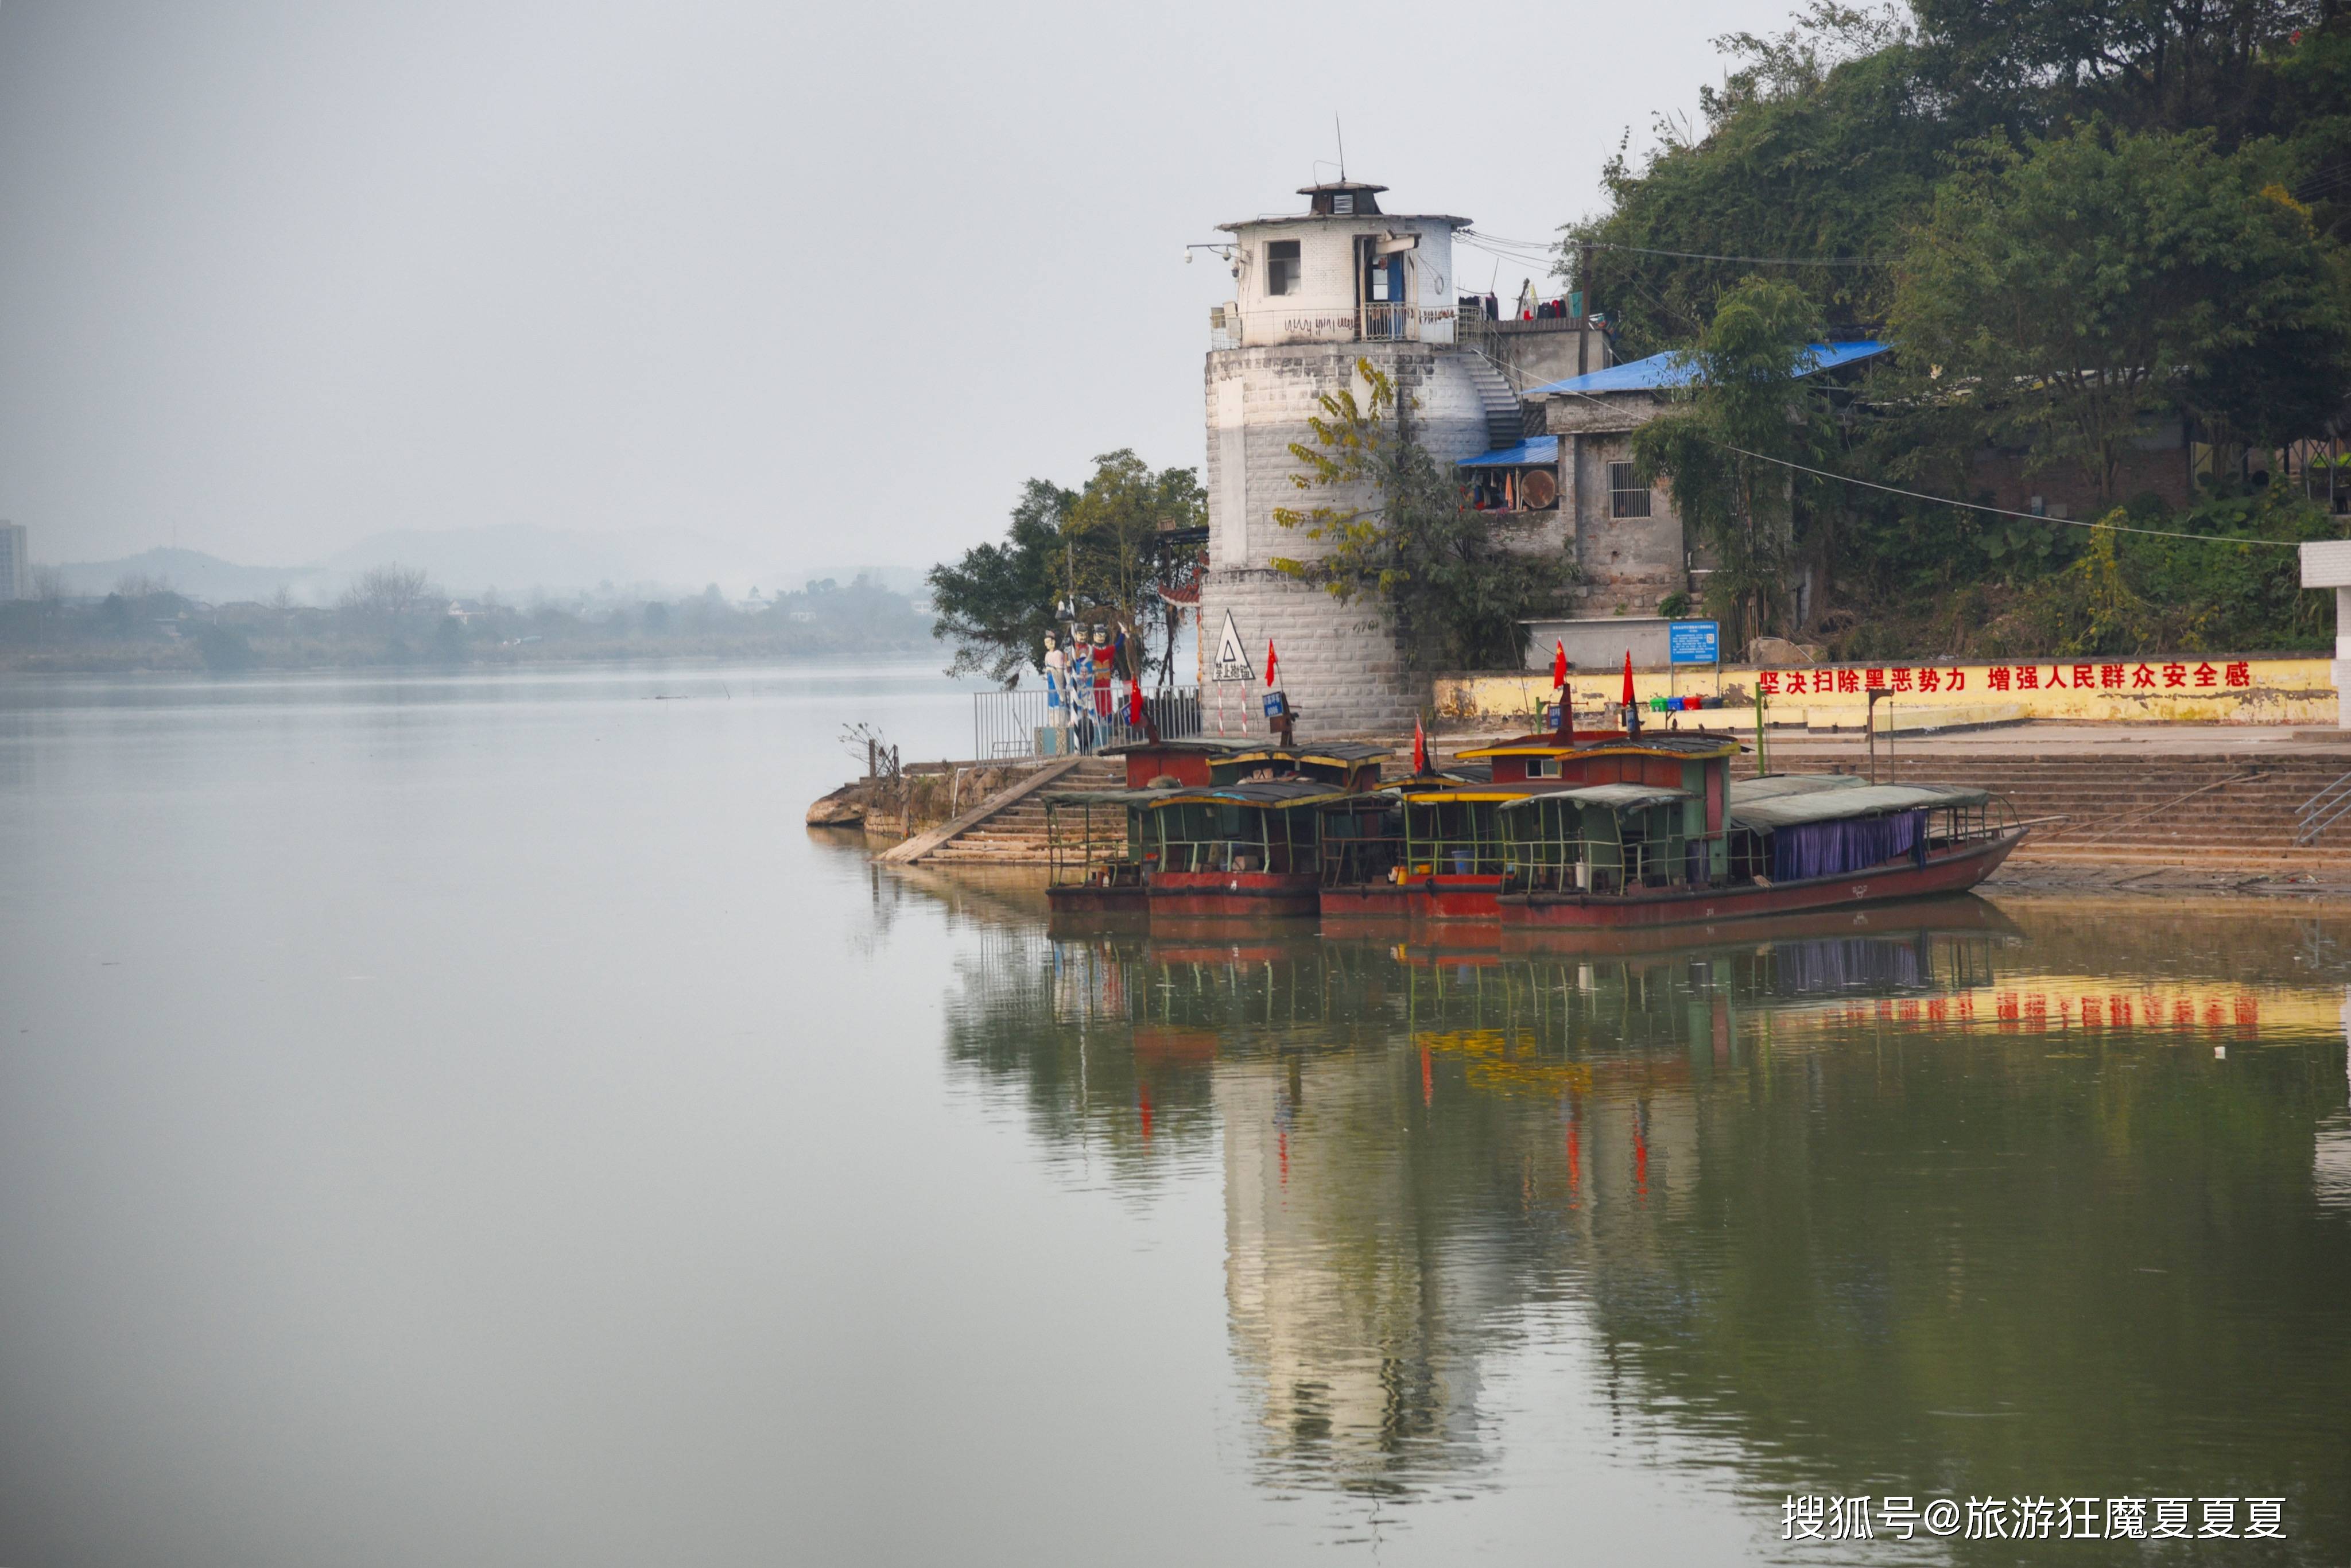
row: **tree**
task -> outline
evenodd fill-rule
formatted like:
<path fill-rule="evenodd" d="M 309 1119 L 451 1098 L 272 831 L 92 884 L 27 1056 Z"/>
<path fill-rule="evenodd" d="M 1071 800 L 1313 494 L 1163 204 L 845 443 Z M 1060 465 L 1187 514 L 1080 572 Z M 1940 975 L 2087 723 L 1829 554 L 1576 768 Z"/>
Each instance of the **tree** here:
<path fill-rule="evenodd" d="M 2240 440 L 2271 444 L 2315 434 L 2351 385 L 2351 350 L 2338 263 L 2324 248 L 2306 214 L 2273 178 L 2277 160 L 2268 148 L 2221 156 L 2208 131 L 2131 133 L 2096 121 L 2057 140 L 1976 146 L 1972 159 L 1938 190 L 1930 216 L 1906 256 L 1892 312 L 1892 331 L 1914 374 L 1923 370 L 1947 399 L 1968 408 L 1978 437 L 2032 450 L 2036 467 L 2069 460 L 2084 464 L 2110 501 L 2123 453 L 2152 416 L 2184 403 Z"/>
<path fill-rule="evenodd" d="M 974 547 L 956 563 L 935 566 L 926 577 L 936 613 L 934 634 L 956 644 L 949 674 L 975 673 L 1014 685 L 1022 668 L 1041 669 L 1042 638 L 1050 632 L 1066 633 L 1071 621 L 1114 627 L 1127 634 L 1125 674 L 1141 678 L 1154 664 L 1147 633 L 1162 631 L 1165 639 L 1155 661 L 1164 674 L 1172 667 L 1174 639 L 1180 612 L 1169 592 L 1189 578 L 1196 549 L 1173 541 L 1206 524 L 1206 498 L 1192 468 L 1153 470 L 1129 448 L 1097 456 L 1094 475 L 1076 492 L 1039 478 L 1028 481 L 1002 542 Z"/>
<path fill-rule="evenodd" d="M 363 571 L 341 595 L 340 607 L 385 630 L 393 630 L 443 597 L 423 570 L 405 568 L 397 563 L 387 563 Z"/>
<path fill-rule="evenodd" d="M 1797 26 L 1775 37 L 1738 32 L 1715 40 L 1717 48 L 1740 61 L 1719 89 L 1702 89 L 1703 132 L 1660 119 L 1655 151 L 1636 167 L 1621 149 L 1602 172 L 1610 211 L 1564 228 L 1558 272 L 1611 319 L 1618 359 L 1638 357 L 1687 342 L 1704 330 L 1721 295 L 1753 271 L 1752 256 L 1802 259 L 1774 273 L 1808 292 L 1824 324 L 1857 331 L 1882 318 L 1891 287 L 1879 260 L 1897 253 L 1906 226 L 1923 210 L 1954 135 L 1949 114 L 1977 132 L 1974 105 L 1930 94 L 1914 36 L 1888 16 L 1816 0 Z"/>
<path fill-rule="evenodd" d="M 979 674 L 1007 685 L 1016 685 L 1022 668 L 1041 668 L 1042 638 L 1058 626 L 1064 526 L 1077 501 L 1077 493 L 1032 477 L 1015 506 L 1003 543 L 975 546 L 956 563 L 935 565 L 926 576 L 936 615 L 933 634 L 956 644 L 947 674 Z"/>
<path fill-rule="evenodd" d="M 1367 601 L 1387 619 L 1409 669 L 1517 668 L 1525 649 L 1521 621 L 1554 608 L 1574 569 L 1562 555 L 1511 550 L 1492 521 L 1468 505 L 1460 489 L 1410 433 L 1410 402 L 1401 402 L 1392 380 L 1365 359 L 1355 369 L 1369 394 L 1359 402 L 1352 387 L 1321 396 L 1322 414 L 1309 419 L 1315 441 L 1290 444 L 1301 469 L 1290 476 L 1294 487 L 1326 497 L 1311 508 L 1275 508 L 1273 520 L 1323 547 L 1313 559 L 1273 558 L 1275 570 L 1323 589 L 1342 603 Z"/>
<path fill-rule="evenodd" d="M 1068 582 L 1073 605 L 1095 607 L 1097 618 L 1126 632 L 1130 646 L 1127 674 L 1140 676 L 1147 668 L 1150 632 L 1157 630 L 1164 642 L 1158 664 L 1164 680 L 1172 671 L 1175 641 L 1181 621 L 1181 607 L 1167 591 L 1189 577 L 1194 550 L 1171 543 L 1170 536 L 1207 526 L 1206 495 L 1191 468 L 1154 471 L 1129 448 L 1097 456 L 1096 470 L 1080 494 L 1064 524 Z"/>
<path fill-rule="evenodd" d="M 1711 550 L 1717 564 L 1706 586 L 1709 608 L 1726 622 L 1734 647 L 1784 622 L 1784 587 L 1797 550 L 1796 507 L 1800 474 L 1791 464 L 1818 466 L 1832 452 L 1833 424 L 1823 393 L 1810 388 L 1798 373 L 1815 332 L 1814 304 L 1802 289 L 1785 282 L 1750 278 L 1725 295 L 1706 331 L 1687 351 L 1699 377 L 1668 411 L 1638 428 L 1632 442 L 1635 470 L 1645 482 L 1667 477 L 1678 513 Z"/>

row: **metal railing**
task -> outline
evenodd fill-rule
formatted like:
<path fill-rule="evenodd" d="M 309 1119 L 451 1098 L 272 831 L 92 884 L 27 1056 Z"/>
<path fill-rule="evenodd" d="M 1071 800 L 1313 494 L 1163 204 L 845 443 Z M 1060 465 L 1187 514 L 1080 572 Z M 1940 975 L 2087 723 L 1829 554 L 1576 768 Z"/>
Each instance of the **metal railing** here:
<path fill-rule="evenodd" d="M 1127 722 L 1128 703 L 1123 687 L 1112 693 L 1107 714 L 1090 703 L 1062 709 L 1049 706 L 1042 687 L 974 693 L 974 757 L 979 760 L 1075 755 L 1145 738 L 1145 727 Z M 1195 688 L 1176 688 L 1144 696 L 1145 711 L 1162 738 L 1193 737 L 1202 732 L 1199 692 Z"/>
<path fill-rule="evenodd" d="M 1364 302 L 1360 307 L 1358 336 L 1363 340 L 1416 340 L 1420 335 L 1420 312 L 1418 308 L 1406 304 Z"/>
<path fill-rule="evenodd" d="M 2299 810 L 2294 842 L 2297 847 L 2305 847 L 2315 841 L 2334 822 L 2351 810 L 2351 772 L 2336 779 L 2303 804 Z"/>

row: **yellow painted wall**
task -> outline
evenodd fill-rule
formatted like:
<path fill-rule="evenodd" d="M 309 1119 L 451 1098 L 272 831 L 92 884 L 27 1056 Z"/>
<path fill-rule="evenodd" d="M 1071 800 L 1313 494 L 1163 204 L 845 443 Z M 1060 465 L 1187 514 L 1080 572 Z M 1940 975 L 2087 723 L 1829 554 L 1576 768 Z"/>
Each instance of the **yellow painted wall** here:
<path fill-rule="evenodd" d="M 1750 723 L 1759 678 L 1781 689 L 1766 700 L 1772 725 L 1861 729 L 1866 726 L 1866 690 L 1873 678 L 1892 695 L 1879 702 L 1879 716 L 1906 729 L 1940 718 L 1950 723 L 1985 722 L 1994 716 L 2079 722 L 2176 722 L 2334 727 L 2338 701 L 2326 658 L 2284 657 L 2238 659 L 2183 655 L 2167 658 L 1938 664 L 1900 666 L 1841 665 L 1766 671 L 1743 667 L 1635 671 L 1635 689 L 1641 700 L 1670 693 L 1719 695 L 1738 705 Z M 1440 718 L 1515 723 L 1533 714 L 1552 695 L 1548 674 L 1438 676 L 1434 703 Z M 1621 692 L 1622 674 L 1592 670 L 1571 675 L 1578 714 L 1595 723 Z M 2109 685 L 2107 671 L 2119 665 L 2121 686 Z M 2087 686 L 2074 685 L 2080 671 L 2091 673 Z M 1813 690 L 1825 672 L 1831 690 Z M 1936 690 L 1921 690 L 1930 670 Z M 2199 685 L 2209 667 L 2210 685 Z"/>

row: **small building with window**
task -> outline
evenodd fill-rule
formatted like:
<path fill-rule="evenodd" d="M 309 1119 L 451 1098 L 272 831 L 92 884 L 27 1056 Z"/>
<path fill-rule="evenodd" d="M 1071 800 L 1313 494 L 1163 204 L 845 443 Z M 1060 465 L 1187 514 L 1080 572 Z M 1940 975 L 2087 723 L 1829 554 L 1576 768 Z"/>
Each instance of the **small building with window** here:
<path fill-rule="evenodd" d="M 1520 478 L 1514 494 L 1522 501 L 1553 488 L 1563 542 L 1583 575 L 1573 592 L 1573 612 L 1580 616 L 1652 615 L 1670 595 L 1698 591 L 1709 565 L 1697 539 L 1687 535 L 1667 484 L 1643 485 L 1635 476 L 1631 447 L 1634 431 L 1664 411 L 1671 395 L 1695 382 L 1698 369 L 1685 355 L 1670 352 L 1529 388 L 1530 425 L 1539 423 L 1543 433 L 1458 465 L 1474 494 L 1486 475 L 1515 468 L 1522 455 L 1544 455 L 1553 465 L 1550 486 Z M 1801 376 L 1834 371 L 1886 352 L 1886 343 L 1865 340 L 1813 345 Z"/>

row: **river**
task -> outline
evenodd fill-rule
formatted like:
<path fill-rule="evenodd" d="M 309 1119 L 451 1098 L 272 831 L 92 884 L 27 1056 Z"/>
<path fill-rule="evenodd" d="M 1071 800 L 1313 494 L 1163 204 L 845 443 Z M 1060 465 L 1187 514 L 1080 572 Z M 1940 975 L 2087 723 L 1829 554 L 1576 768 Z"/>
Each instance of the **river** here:
<path fill-rule="evenodd" d="M 0 1558 L 18 1565 L 1430 1563 L 2143 1562 L 2167 1543 L 2062 1539 L 2069 1503 L 2186 1498 L 2191 1532 L 2221 1498 L 2234 1542 L 2176 1542 L 2183 1559 L 2336 1563 L 2351 1558 L 2351 1142 L 2344 1035 L 2351 910 L 2320 905 L 1993 897 L 1613 954 L 1318 932 L 1057 933 L 1030 882 L 889 873 L 799 816 L 852 768 L 839 733 L 872 722 L 914 758 L 968 750 L 969 699 L 923 664 L 197 680 L 19 680 L 0 687 Z M 1849 1497 L 1870 1498 L 1868 1542 L 1832 1539 Z M 2258 1499 L 2276 1499 L 2278 1539 L 2248 1540 Z M 1952 1534 L 1899 1519 L 1951 1499 Z"/>

